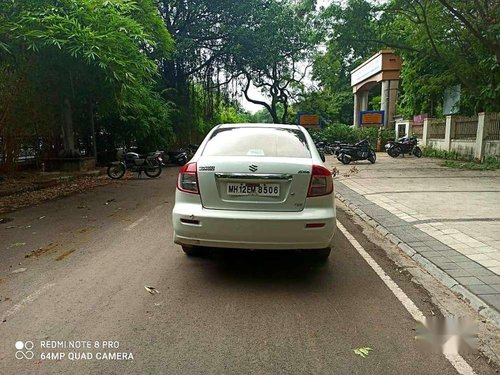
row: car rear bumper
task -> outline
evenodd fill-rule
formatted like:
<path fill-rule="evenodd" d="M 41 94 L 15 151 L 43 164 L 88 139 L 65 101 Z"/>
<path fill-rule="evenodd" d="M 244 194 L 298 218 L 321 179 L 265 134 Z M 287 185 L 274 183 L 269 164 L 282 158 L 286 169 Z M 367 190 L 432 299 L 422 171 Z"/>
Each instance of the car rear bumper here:
<path fill-rule="evenodd" d="M 216 210 L 203 208 L 200 203 L 176 203 L 172 215 L 174 230 L 174 242 L 183 245 L 192 245 L 214 247 L 252 249 L 318 249 L 331 247 L 336 226 L 336 215 L 334 207 L 324 208 L 306 208 L 300 212 L 270 212 L 248 211 Z M 306 228 L 306 224 L 322 223 L 324 227 L 314 228 Z"/>

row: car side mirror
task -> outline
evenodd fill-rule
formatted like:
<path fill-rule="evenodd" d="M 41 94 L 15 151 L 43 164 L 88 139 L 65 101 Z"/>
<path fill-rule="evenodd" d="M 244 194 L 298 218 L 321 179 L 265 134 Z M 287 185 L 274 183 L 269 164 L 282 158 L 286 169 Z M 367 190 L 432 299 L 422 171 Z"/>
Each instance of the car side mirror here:
<path fill-rule="evenodd" d="M 323 162 L 326 162 L 326 158 L 324 152 L 320 151 L 319 150 L 320 157 Z"/>

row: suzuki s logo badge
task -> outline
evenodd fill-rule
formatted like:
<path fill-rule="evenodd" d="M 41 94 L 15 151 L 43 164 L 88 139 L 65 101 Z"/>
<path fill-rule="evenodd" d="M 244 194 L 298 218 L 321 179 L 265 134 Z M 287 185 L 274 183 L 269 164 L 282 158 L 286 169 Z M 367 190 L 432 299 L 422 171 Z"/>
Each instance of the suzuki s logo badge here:
<path fill-rule="evenodd" d="M 250 171 L 252 172 L 256 172 L 258 170 L 258 166 L 254 165 L 250 165 L 249 168 Z"/>

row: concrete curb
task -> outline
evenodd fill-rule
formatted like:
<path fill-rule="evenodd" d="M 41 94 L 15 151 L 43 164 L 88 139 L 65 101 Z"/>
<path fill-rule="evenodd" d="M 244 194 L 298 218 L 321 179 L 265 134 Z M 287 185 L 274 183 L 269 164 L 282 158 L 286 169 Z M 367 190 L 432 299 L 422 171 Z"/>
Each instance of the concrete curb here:
<path fill-rule="evenodd" d="M 500 312 L 490 306 L 484 301 L 461 285 L 457 281 L 426 258 L 421 255 L 414 249 L 395 235 L 391 233 L 383 226 L 364 212 L 352 202 L 342 196 L 339 192 L 335 192 L 336 198 L 342 202 L 353 212 L 364 221 L 395 245 L 402 251 L 415 261 L 430 274 L 442 284 L 449 288 L 455 294 L 461 298 L 478 313 L 491 321 L 500 329 Z"/>

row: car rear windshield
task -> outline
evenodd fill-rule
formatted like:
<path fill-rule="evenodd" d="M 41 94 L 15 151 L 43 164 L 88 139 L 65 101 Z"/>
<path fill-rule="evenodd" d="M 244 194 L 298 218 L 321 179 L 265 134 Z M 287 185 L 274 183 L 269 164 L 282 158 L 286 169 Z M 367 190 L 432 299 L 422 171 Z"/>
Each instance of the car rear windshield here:
<path fill-rule="evenodd" d="M 310 158 L 311 156 L 305 136 L 299 129 L 295 130 L 291 129 L 277 128 L 245 127 L 247 128 L 223 128 L 213 133 L 203 152 L 203 155 L 210 156 L 249 156 L 272 157 L 283 157 Z"/>

